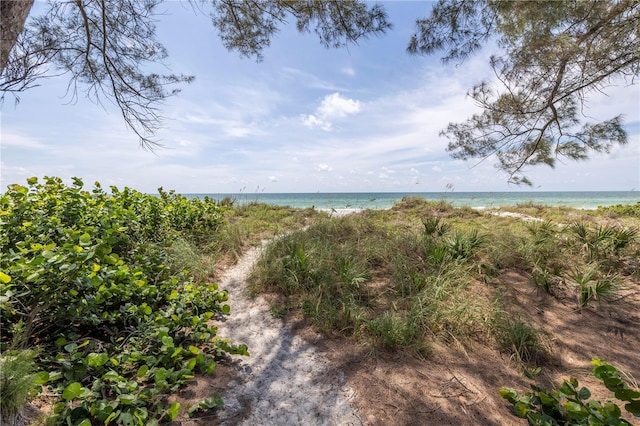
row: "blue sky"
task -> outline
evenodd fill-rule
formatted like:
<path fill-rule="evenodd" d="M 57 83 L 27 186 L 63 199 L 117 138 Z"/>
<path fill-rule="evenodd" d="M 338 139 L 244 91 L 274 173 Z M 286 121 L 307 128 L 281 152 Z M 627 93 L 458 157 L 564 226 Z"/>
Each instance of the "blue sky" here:
<path fill-rule="evenodd" d="M 299 35 L 292 26 L 283 28 L 268 47 L 260 64 L 224 49 L 207 16 L 195 14 L 186 2 L 168 2 L 161 6 L 166 12 L 159 23 L 159 39 L 170 50 L 168 63 L 173 72 L 196 75 L 196 80 L 163 104 L 164 125 L 157 137 L 165 147 L 152 153 L 140 148 L 136 136 L 126 128 L 117 110 L 107 103 L 100 107 L 83 98 L 71 106 L 65 97 L 66 79 L 54 78 L 43 81 L 41 86 L 22 94 L 17 107 L 9 97 L 1 108 L 0 148 L 1 188 L 12 183 L 24 183 L 29 176 L 82 177 L 87 185 L 99 180 L 104 185 L 128 186 L 149 193 L 161 186 L 184 193 L 448 191 L 495 191 L 526 190 L 530 189 L 507 184 L 507 176 L 495 170 L 493 160 L 466 162 L 451 159 L 445 149 L 448 140 L 437 135 L 450 122 L 461 122 L 477 110 L 465 94 L 474 84 L 492 76 L 487 64 L 489 48 L 460 65 L 442 65 L 437 57 L 408 56 L 405 51 L 416 18 L 428 14 L 432 4 L 427 2 L 396 2 L 386 4 L 394 29 L 384 36 L 372 38 L 340 50 L 322 48 L 314 34 Z M 591 96 L 585 115 L 606 120 L 622 112 L 626 116 L 629 144 L 581 163 L 560 162 L 556 169 L 536 168 L 527 173 L 534 183 L 532 190 L 552 191 L 640 189 L 640 85 L 616 86 Z"/>

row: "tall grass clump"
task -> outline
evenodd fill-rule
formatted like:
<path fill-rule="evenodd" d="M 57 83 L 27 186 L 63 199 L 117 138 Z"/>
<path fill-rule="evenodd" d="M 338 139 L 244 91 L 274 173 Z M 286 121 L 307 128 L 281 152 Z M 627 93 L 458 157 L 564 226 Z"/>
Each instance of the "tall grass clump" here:
<path fill-rule="evenodd" d="M 366 266 L 366 262 L 358 255 L 362 249 L 353 238 L 359 234 L 359 224 L 342 219 L 323 220 L 303 231 L 298 231 L 282 236 L 268 246 L 258 263 L 252 278 L 256 291 L 260 289 L 276 291 L 286 296 L 296 298 L 303 311 L 318 328 L 328 333 L 334 332 L 353 333 L 358 329 L 358 324 L 369 298 L 369 292 L 366 284 L 371 278 Z"/>
<path fill-rule="evenodd" d="M 473 264 L 484 241 L 482 235 L 475 229 L 453 231 L 450 225 L 437 217 L 421 215 L 422 226 L 415 226 L 405 221 L 395 222 L 368 214 L 319 221 L 303 230 L 293 232 L 277 239 L 268 246 L 255 269 L 251 279 L 256 291 L 276 291 L 287 297 L 289 306 L 299 306 L 310 322 L 324 332 L 348 335 L 371 342 L 374 347 L 408 351 L 420 355 L 427 354 L 431 338 L 462 342 L 488 332 L 490 315 L 484 314 L 493 310 L 491 302 L 483 296 L 470 294 L 468 286 L 478 278 Z M 422 202 L 411 201 L 411 208 L 423 206 Z"/>
<path fill-rule="evenodd" d="M 536 329 L 521 317 L 518 316 L 514 317 L 504 312 L 498 311 L 494 319 L 494 323 L 493 332 L 500 349 L 504 352 L 508 353 L 515 362 L 520 365 L 534 364 L 538 365 L 545 362 L 548 358 L 550 352 Z"/>

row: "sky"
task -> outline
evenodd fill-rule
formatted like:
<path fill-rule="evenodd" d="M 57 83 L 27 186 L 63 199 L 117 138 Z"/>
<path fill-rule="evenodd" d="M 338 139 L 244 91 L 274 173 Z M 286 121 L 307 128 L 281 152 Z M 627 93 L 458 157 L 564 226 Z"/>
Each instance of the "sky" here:
<path fill-rule="evenodd" d="M 207 16 L 195 13 L 186 2 L 173 1 L 160 6 L 164 13 L 158 24 L 158 38 L 169 50 L 167 64 L 172 72 L 196 75 L 195 81 L 162 105 L 163 127 L 155 136 L 163 146 L 153 152 L 142 149 L 135 134 L 127 129 L 116 108 L 109 104 L 97 105 L 82 97 L 72 104 L 65 98 L 66 80 L 63 76 L 44 80 L 40 86 L 21 94 L 17 106 L 8 96 L 0 110 L 0 192 L 13 183 L 24 184 L 30 176 L 81 177 L 89 188 L 95 182 L 152 193 L 161 187 L 183 193 L 388 192 L 499 191 L 577 191 L 640 190 L 640 85 L 618 85 L 590 96 L 585 116 L 602 120 L 624 113 L 630 143 L 616 147 L 608 154 L 594 154 L 588 162 L 560 161 L 555 169 L 540 166 L 526 173 L 534 184 L 531 188 L 507 184 L 508 176 L 494 169 L 495 159 L 466 162 L 452 159 L 446 151 L 447 139 L 438 135 L 450 122 L 461 122 L 479 110 L 465 94 L 473 85 L 492 77 L 487 58 L 494 52 L 488 47 L 461 64 L 442 65 L 438 56 L 413 56 L 406 53 L 406 46 L 415 28 L 415 18 L 427 16 L 433 4 L 421 1 L 384 3 L 394 28 L 383 36 L 370 38 L 343 49 L 324 49 L 314 34 L 298 34 L 293 25 L 283 27 L 265 51 L 262 63 L 225 50 Z M 38 3 L 33 13 L 43 9 Z"/>

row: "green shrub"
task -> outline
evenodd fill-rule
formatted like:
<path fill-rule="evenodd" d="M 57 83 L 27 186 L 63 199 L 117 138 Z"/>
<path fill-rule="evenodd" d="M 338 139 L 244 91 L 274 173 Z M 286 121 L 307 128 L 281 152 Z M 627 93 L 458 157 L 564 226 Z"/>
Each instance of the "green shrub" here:
<path fill-rule="evenodd" d="M 564 381 L 558 389 L 550 390 L 544 389 L 534 384 L 530 384 L 531 390 L 520 394 L 512 389 L 500 388 L 500 395 L 512 404 L 516 416 L 526 419 L 530 425 L 546 425 L 550 426 L 563 425 L 632 425 L 622 418 L 622 412 L 619 406 L 612 402 L 603 402 L 596 400 L 589 400 L 592 391 L 585 387 L 580 388 L 577 379 L 572 378 Z M 640 392 L 630 388 L 620 377 L 618 370 L 610 364 L 598 359 L 593 359 L 593 375 L 602 382 L 609 391 L 613 392 L 616 399 L 624 403 L 624 410 L 634 416 L 640 418 Z M 539 368 L 532 372 L 528 372 L 527 377 L 532 378 L 540 372 Z"/>
<path fill-rule="evenodd" d="M 640 202 L 630 205 L 618 205 L 606 207 L 598 206 L 598 212 L 603 212 L 612 214 L 616 216 L 625 216 L 640 217 Z"/>
<path fill-rule="evenodd" d="M 189 199 L 161 190 L 158 197 L 143 194 L 128 188 L 120 190 L 112 186 L 108 194 L 97 183 L 91 192 L 83 190 L 83 182 L 76 177 L 68 187 L 58 178 L 46 178 L 42 184 L 35 178 L 29 178 L 28 187 L 12 184 L 0 199 L 0 313 L 0 342 L 4 349 L 15 337 L 16 324 L 26 318 L 23 334 L 27 344 L 41 346 L 38 367 L 46 371 L 38 378 L 59 395 L 51 422 L 78 424 L 96 423 L 147 424 L 177 416 L 179 405 L 165 406 L 166 397 L 193 378 L 195 372 L 213 372 L 216 359 L 227 353 L 248 353 L 245 345 L 236 346 L 216 338 L 216 328 L 208 323 L 216 315 L 229 313 L 228 296 L 217 284 L 197 281 L 184 269 L 185 261 L 172 257 L 171 248 L 188 241 L 205 244 L 224 222 L 221 211 L 212 200 Z"/>

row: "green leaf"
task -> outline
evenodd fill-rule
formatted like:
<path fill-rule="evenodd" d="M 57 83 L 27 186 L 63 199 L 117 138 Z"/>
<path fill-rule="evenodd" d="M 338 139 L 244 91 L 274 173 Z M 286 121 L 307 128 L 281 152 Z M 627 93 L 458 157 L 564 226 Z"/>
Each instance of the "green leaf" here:
<path fill-rule="evenodd" d="M 567 414 L 568 414 L 570 418 L 578 420 L 583 419 L 589 416 L 587 409 L 580 404 L 576 402 L 571 401 L 567 401 L 563 406 L 567 410 Z"/>
<path fill-rule="evenodd" d="M 1 270 L 0 272 L 0 282 L 4 284 L 8 284 L 11 280 L 11 277 L 3 272 Z"/>
<path fill-rule="evenodd" d="M 108 424 L 121 412 L 119 411 L 112 411 L 109 416 L 104 420 L 104 424 Z"/>
<path fill-rule="evenodd" d="M 91 237 L 88 233 L 84 233 L 79 237 L 80 245 L 84 246 L 92 244 L 91 243 Z"/>
<path fill-rule="evenodd" d="M 640 392 L 635 391 L 631 389 L 625 388 L 627 389 L 622 389 L 615 391 L 615 397 L 620 400 L 625 401 L 632 401 L 633 399 L 640 398 Z"/>
<path fill-rule="evenodd" d="M 640 416 L 640 400 L 636 400 L 625 404 L 625 410 L 631 413 L 635 415 L 633 416 Z"/>
<path fill-rule="evenodd" d="M 147 374 L 149 370 L 149 368 L 147 364 L 143 365 L 137 370 L 136 376 L 139 377 L 145 377 Z"/>
<path fill-rule="evenodd" d="M 196 364 L 196 358 L 192 358 L 187 362 L 186 367 L 188 370 L 192 370 L 195 368 Z"/>
<path fill-rule="evenodd" d="M 621 411 L 617 404 L 612 403 L 608 403 L 602 408 L 602 412 L 613 418 L 618 419 L 621 417 Z"/>
<path fill-rule="evenodd" d="M 169 407 L 166 412 L 169 417 L 170 420 L 175 420 L 179 413 L 180 407 L 180 403 L 176 402 L 173 402 Z"/>
<path fill-rule="evenodd" d="M 35 376 L 35 380 L 37 384 L 42 385 L 46 384 L 50 379 L 50 375 L 49 372 L 45 371 L 40 371 L 42 372 L 38 372 Z"/>
<path fill-rule="evenodd" d="M 86 419 L 82 420 L 77 426 L 92 426 L 92 424 L 90 420 Z"/>
<path fill-rule="evenodd" d="M 156 382 L 166 380 L 169 375 L 169 374 L 165 368 L 159 368 L 155 373 L 155 380 Z"/>
<path fill-rule="evenodd" d="M 231 310 L 230 306 L 227 304 L 223 305 L 222 304 L 221 311 L 222 313 L 226 315 L 229 315 Z"/>
<path fill-rule="evenodd" d="M 131 405 L 135 402 L 137 398 L 135 395 L 127 394 L 120 394 L 122 395 L 118 395 L 117 400 L 124 405 Z"/>
<path fill-rule="evenodd" d="M 34 282 L 38 279 L 40 275 L 39 271 L 36 271 L 25 278 L 25 281 L 28 282 Z"/>
<path fill-rule="evenodd" d="M 82 394 L 84 390 L 80 382 L 74 382 L 70 384 L 63 390 L 62 397 L 65 401 L 69 401 L 72 400 Z"/>
<path fill-rule="evenodd" d="M 606 376 L 602 378 L 602 380 L 605 385 L 610 391 L 615 392 L 619 390 L 624 388 L 625 383 L 618 377 L 608 377 Z"/>
<path fill-rule="evenodd" d="M 558 400 L 551 395 L 550 395 L 546 392 L 540 392 L 539 395 L 541 401 L 543 405 L 550 406 L 552 406 L 558 404 Z"/>
<path fill-rule="evenodd" d="M 71 353 L 75 352 L 78 347 L 78 345 L 74 342 L 72 342 L 64 346 L 64 349 L 69 353 Z"/>
<path fill-rule="evenodd" d="M 532 380 L 534 380 L 537 375 L 541 372 L 541 368 L 539 367 L 535 368 L 537 369 L 528 369 L 528 368 L 524 370 L 524 375 L 528 378 Z"/>
<path fill-rule="evenodd" d="M 505 399 L 510 403 L 515 404 L 517 400 L 518 396 L 517 392 L 513 390 L 505 388 L 500 388 L 499 391 L 500 396 Z"/>
<path fill-rule="evenodd" d="M 59 371 L 49 372 L 49 380 L 47 381 L 51 382 L 62 379 L 63 376 L 61 372 Z"/>
<path fill-rule="evenodd" d="M 591 392 L 586 387 L 582 387 L 578 392 L 577 395 L 578 399 L 582 400 L 586 400 L 587 399 L 591 396 Z"/>
<path fill-rule="evenodd" d="M 562 385 L 558 390 L 560 392 L 561 396 L 575 396 L 577 392 L 572 384 L 565 380 Z"/>
<path fill-rule="evenodd" d="M 519 401 L 514 404 L 514 411 L 516 415 L 517 416 L 521 418 L 526 418 L 528 413 L 531 411 L 530 406 L 522 402 Z"/>
<path fill-rule="evenodd" d="M 108 354 L 106 353 L 89 353 L 86 358 L 88 366 L 93 367 L 99 367 L 107 363 L 109 359 Z"/>

